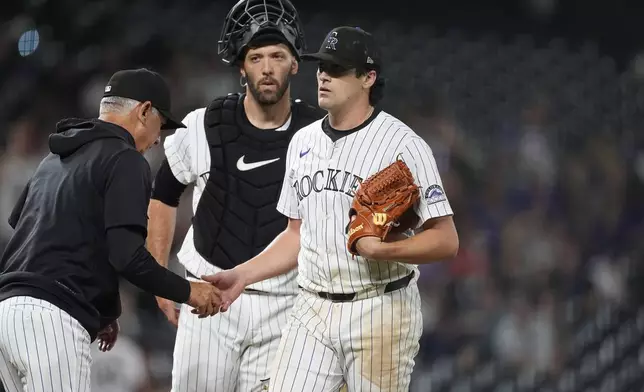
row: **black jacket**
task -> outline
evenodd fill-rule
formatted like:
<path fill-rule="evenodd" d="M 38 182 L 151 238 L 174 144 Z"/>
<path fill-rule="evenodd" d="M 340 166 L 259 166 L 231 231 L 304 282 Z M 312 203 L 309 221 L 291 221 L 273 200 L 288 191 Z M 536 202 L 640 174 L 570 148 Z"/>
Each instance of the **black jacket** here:
<path fill-rule="evenodd" d="M 151 189 L 151 175 L 148 163 L 136 149 L 133 137 L 124 129 L 114 124 L 98 120 L 84 120 L 68 119 L 57 124 L 57 132 L 49 137 L 50 154 L 43 160 L 26 187 L 9 220 L 10 224 L 15 230 L 0 261 L 0 300 L 22 295 L 44 299 L 59 307 L 80 322 L 94 340 L 99 330 L 118 318 L 121 311 L 119 293 L 119 274 L 143 289 L 178 302 L 187 302 L 190 290 L 188 282 L 158 265 L 144 247 L 147 233 L 147 210 Z"/>

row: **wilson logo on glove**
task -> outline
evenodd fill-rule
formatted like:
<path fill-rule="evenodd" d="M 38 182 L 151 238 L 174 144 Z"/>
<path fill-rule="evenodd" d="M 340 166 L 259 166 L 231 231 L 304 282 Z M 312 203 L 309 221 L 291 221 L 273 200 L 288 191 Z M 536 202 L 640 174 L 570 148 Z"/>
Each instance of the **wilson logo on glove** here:
<path fill-rule="evenodd" d="M 356 233 L 364 228 L 364 227 L 362 224 L 358 226 L 349 230 L 348 235 L 350 236 Z"/>
<path fill-rule="evenodd" d="M 383 242 L 393 227 L 398 231 L 403 232 L 411 228 L 411 223 L 403 224 L 400 219 L 403 215 L 407 216 L 414 204 L 420 197 L 419 187 L 415 183 L 410 170 L 402 160 L 397 160 L 392 164 L 371 176 L 361 184 L 355 194 L 349 214 L 349 222 L 345 230 L 349 236 L 347 244 L 348 251 L 355 256 L 358 255 L 356 243 L 360 238 L 368 236 L 379 237 Z M 412 222 L 418 219 L 411 219 Z"/>
<path fill-rule="evenodd" d="M 384 226 L 387 222 L 387 214 L 383 213 L 374 213 L 373 216 L 373 223 L 378 226 Z"/>

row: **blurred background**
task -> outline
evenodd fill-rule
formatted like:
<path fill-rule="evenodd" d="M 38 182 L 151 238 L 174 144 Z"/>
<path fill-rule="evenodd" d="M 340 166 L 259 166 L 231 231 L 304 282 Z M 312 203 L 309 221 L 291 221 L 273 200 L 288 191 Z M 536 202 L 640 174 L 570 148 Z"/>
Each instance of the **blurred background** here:
<path fill-rule="evenodd" d="M 383 46 L 388 83 L 383 108 L 400 118 L 426 139 L 435 153 L 455 215 L 462 245 L 456 260 L 422 266 L 420 284 L 423 299 L 424 331 L 411 391 L 644 391 L 644 311 L 642 307 L 644 246 L 644 52 L 644 6 L 640 2 L 589 0 L 438 1 L 381 3 L 357 0 L 295 1 L 305 25 L 309 50 L 315 50 L 332 27 L 349 24 L 371 31 Z M 147 66 L 164 74 L 172 85 L 174 111 L 181 116 L 222 94 L 241 91 L 238 71 L 222 65 L 215 49 L 223 20 L 234 1 L 172 0 L 18 0 L 0 5 L 0 249 L 12 232 L 6 220 L 22 188 L 46 152 L 46 140 L 58 120 L 67 117 L 96 117 L 103 88 L 111 74 L 122 68 Z M 123 282 L 122 334 L 112 353 L 94 352 L 93 391 L 153 392 L 169 390 L 175 332 L 157 308 L 153 297 Z M 316 104 L 315 68 L 306 63 L 293 82 L 292 96 Z M 174 252 L 184 236 L 191 218 L 189 191 L 183 196 Z M 163 153 L 159 147 L 146 154 L 154 173 L 158 169 Z M 182 273 L 175 260 L 171 268 Z"/>

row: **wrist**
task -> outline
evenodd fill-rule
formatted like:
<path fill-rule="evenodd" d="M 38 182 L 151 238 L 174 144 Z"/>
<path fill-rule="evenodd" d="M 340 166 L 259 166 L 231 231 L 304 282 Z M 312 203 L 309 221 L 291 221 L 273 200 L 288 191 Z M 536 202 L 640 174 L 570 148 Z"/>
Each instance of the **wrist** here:
<path fill-rule="evenodd" d="M 233 269 L 241 278 L 241 282 L 243 283 L 244 287 L 246 287 L 254 283 L 252 279 L 253 279 L 251 271 L 248 270 L 248 262 L 247 262 L 240 264 L 233 268 Z"/>
<path fill-rule="evenodd" d="M 177 303 L 187 303 L 191 300 L 193 292 L 193 282 L 190 281 L 186 279 L 185 280 L 187 287 L 185 294 L 184 292 L 184 297 L 182 298 L 186 299 Z"/>
<path fill-rule="evenodd" d="M 380 261 L 392 260 L 395 259 L 396 251 L 397 246 L 395 242 L 380 242 L 375 248 L 373 254 L 373 258 Z"/>

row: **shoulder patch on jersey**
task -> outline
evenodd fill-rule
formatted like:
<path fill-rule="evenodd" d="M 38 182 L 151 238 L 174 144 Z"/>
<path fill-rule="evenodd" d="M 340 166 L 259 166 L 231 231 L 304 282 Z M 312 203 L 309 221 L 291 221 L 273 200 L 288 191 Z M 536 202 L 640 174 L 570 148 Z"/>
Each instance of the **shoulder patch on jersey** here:
<path fill-rule="evenodd" d="M 446 200 L 446 196 L 442 188 L 438 184 L 434 184 L 426 189 L 424 196 L 428 204 L 434 204 Z"/>

